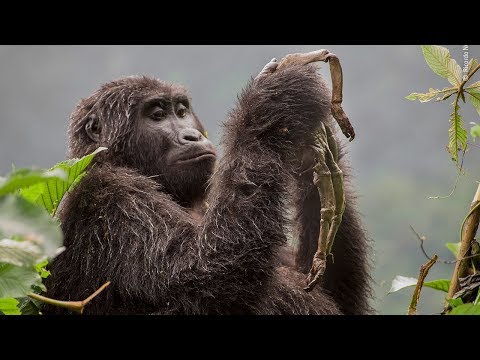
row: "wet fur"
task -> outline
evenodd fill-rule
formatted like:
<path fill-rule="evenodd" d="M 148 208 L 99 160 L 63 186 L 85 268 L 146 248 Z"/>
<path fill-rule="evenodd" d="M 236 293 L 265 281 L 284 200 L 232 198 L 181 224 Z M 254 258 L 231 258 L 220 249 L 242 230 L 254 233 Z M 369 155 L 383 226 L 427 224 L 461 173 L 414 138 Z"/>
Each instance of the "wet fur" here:
<path fill-rule="evenodd" d="M 108 152 L 98 158 L 88 174 L 64 201 L 60 214 L 67 249 L 51 263 L 52 276 L 47 279 L 48 296 L 63 300 L 84 299 L 109 279 L 111 285 L 85 308 L 88 314 L 369 314 L 370 283 L 366 237 L 357 214 L 351 191 L 347 189 L 347 208 L 333 248 L 336 264 L 329 264 L 325 283 L 307 294 L 303 289 L 318 237 L 319 209 L 318 194 L 311 181 L 312 174 L 297 175 L 299 153 L 304 145 L 313 142 L 312 135 L 320 121 L 330 121 L 329 92 L 313 66 L 294 66 L 248 83 L 225 123 L 222 143 L 224 154 L 211 178 L 204 199 L 209 204 L 201 221 L 191 215 L 192 210 L 178 204 L 159 179 L 145 176 L 145 159 L 137 159 L 135 149 L 151 145 L 136 142 L 134 129 L 135 104 L 151 91 L 180 91 L 178 87 L 144 77 L 125 78 L 105 85 L 91 97 L 81 102 L 72 116 L 70 131 L 70 156 L 82 156 L 97 148 L 84 135 L 82 122 L 90 111 L 98 111 L 111 131 L 102 145 L 109 147 Z M 286 244 L 291 223 L 287 216 L 292 188 L 300 246 L 296 255 Z M 66 313 L 62 308 L 45 306 L 44 313 Z M 177 179 L 184 187 L 196 180 L 194 174 L 189 178 Z"/>

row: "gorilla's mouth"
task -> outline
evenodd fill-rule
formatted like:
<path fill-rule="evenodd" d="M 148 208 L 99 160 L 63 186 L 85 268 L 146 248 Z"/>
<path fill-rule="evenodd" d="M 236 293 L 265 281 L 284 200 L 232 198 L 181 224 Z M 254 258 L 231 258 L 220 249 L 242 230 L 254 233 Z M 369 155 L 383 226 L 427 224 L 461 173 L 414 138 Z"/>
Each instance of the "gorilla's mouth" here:
<path fill-rule="evenodd" d="M 193 154 L 187 154 L 187 156 L 181 157 L 176 161 L 178 163 L 195 162 L 204 160 L 209 159 L 215 159 L 216 157 L 216 153 L 212 151 L 204 151 L 204 152 Z"/>

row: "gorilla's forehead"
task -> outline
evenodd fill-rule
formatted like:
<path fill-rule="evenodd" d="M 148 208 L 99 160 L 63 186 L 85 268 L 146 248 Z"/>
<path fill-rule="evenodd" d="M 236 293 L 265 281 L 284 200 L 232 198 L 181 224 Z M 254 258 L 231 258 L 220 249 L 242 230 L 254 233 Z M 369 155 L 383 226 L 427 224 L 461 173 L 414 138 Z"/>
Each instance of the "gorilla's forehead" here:
<path fill-rule="evenodd" d="M 170 99 L 181 97 L 191 99 L 188 91 L 185 86 L 160 80 L 152 77 L 135 75 L 137 76 L 129 76 L 114 80 L 104 84 L 89 96 L 81 101 L 77 110 L 81 111 L 93 109 L 93 108 L 112 109 L 116 107 L 129 107 L 134 106 L 141 102 L 153 97 L 164 97 Z"/>
<path fill-rule="evenodd" d="M 121 95 L 126 93 L 144 96 L 156 94 L 166 96 L 173 96 L 177 94 L 181 95 L 188 96 L 188 92 L 187 88 L 179 84 L 171 83 L 147 76 L 128 76 L 110 82 L 105 84 L 99 89 L 99 93 L 114 93 Z"/>

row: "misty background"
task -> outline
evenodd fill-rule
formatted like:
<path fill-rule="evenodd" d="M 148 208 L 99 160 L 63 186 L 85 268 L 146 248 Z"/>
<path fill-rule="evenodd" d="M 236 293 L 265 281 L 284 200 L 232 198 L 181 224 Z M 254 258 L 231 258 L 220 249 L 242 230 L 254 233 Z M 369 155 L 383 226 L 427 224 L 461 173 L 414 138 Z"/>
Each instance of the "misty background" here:
<path fill-rule="evenodd" d="M 0 46 L 0 175 L 7 175 L 13 163 L 17 167 L 49 167 L 65 158 L 67 149 L 66 131 L 70 114 L 80 99 L 87 96 L 103 83 L 125 75 L 143 74 L 186 85 L 191 90 L 193 108 L 207 129 L 212 142 L 218 144 L 221 132 L 220 124 L 234 105 L 239 92 L 251 76 L 255 76 L 272 57 L 281 58 L 286 54 L 327 48 L 339 56 L 344 72 L 343 106 L 355 129 L 356 138 L 348 147 L 364 223 L 372 240 L 375 287 L 375 307 L 380 314 L 406 314 L 413 287 L 394 294 L 386 296 L 395 275 L 417 277 L 420 265 L 426 261 L 409 226 L 428 238 L 424 246 L 430 254 L 436 253 L 444 259 L 453 260 L 453 256 L 444 246 L 444 242 L 458 242 L 459 228 L 474 195 L 480 175 L 480 141 L 471 146 L 464 163 L 467 175 L 461 177 L 454 195 L 445 200 L 430 200 L 427 196 L 448 194 L 455 181 L 457 172 L 446 151 L 451 101 L 421 104 L 403 99 L 411 92 L 425 92 L 431 87 L 440 89 L 449 85 L 447 81 L 433 74 L 426 64 L 419 46 L 341 46 L 324 44 L 312 46 L 48 46 Z M 419 301 L 419 313 L 428 314 L 441 312 L 444 293 L 425 288 Z M 435 264 L 426 280 L 451 277 L 453 265 Z M 461 104 L 465 124 L 480 120 L 470 103 Z M 463 63 L 461 46 L 447 46 L 459 64 Z M 480 57 L 480 46 L 469 46 L 469 57 Z M 321 72 L 329 84 L 330 80 L 328 65 L 321 64 Z"/>

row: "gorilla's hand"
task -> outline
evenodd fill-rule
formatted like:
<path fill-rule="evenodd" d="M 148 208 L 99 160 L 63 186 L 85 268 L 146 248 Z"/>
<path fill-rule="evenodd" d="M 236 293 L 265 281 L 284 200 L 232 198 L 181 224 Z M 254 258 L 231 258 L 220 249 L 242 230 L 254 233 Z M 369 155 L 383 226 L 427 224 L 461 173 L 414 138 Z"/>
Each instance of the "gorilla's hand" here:
<path fill-rule="evenodd" d="M 298 65 L 306 65 L 310 63 L 319 61 L 328 62 L 331 56 L 336 56 L 328 51 L 330 50 L 322 49 L 320 50 L 314 51 L 306 53 L 301 53 L 289 54 L 284 57 L 277 66 L 277 70 L 279 70 L 289 66 Z"/>
<path fill-rule="evenodd" d="M 273 72 L 297 65 L 306 65 L 315 62 L 321 61 L 326 62 L 330 62 L 330 70 L 332 82 L 331 112 L 345 136 L 351 141 L 355 138 L 355 132 L 350 122 L 341 105 L 342 101 L 343 75 L 341 66 L 337 56 L 326 49 L 318 50 L 306 53 L 300 53 L 288 54 L 278 63 L 274 57 L 262 70 L 259 74 L 256 79 L 272 74 Z"/>
<path fill-rule="evenodd" d="M 258 79 L 268 75 L 274 72 L 276 69 L 278 65 L 278 62 L 276 58 L 273 58 L 270 62 L 266 64 L 259 74 L 257 75 L 255 79 L 257 80 Z"/>

